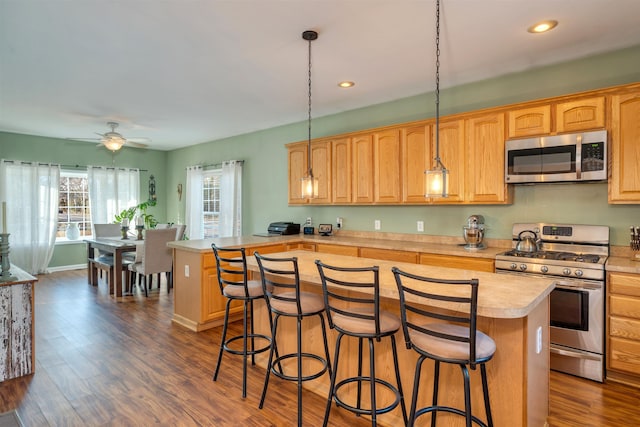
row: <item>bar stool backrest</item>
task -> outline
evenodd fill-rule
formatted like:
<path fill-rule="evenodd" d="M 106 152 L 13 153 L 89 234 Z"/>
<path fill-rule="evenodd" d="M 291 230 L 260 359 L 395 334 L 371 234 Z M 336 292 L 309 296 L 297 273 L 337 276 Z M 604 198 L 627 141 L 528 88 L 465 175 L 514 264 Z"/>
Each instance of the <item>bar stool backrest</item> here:
<path fill-rule="evenodd" d="M 375 325 L 375 335 L 380 336 L 379 272 L 379 266 L 363 267 L 343 267 L 327 265 L 316 259 L 316 264 L 320 275 L 329 325 L 332 329 L 337 327 L 333 321 L 333 316 L 340 315 L 356 321 L 360 320 L 373 321 Z"/>
<path fill-rule="evenodd" d="M 256 251 L 254 255 L 260 268 L 263 291 L 270 305 L 275 300 L 296 304 L 298 316 L 302 314 L 300 294 L 298 262 L 296 257 L 288 258 L 275 258 L 262 256 Z"/>
<path fill-rule="evenodd" d="M 243 286 L 246 298 L 250 297 L 249 291 L 247 285 L 247 273 L 245 248 L 221 248 L 212 243 L 212 247 L 216 261 L 217 275 L 220 290 L 223 295 L 225 286 Z"/>
<path fill-rule="evenodd" d="M 476 330 L 478 279 L 462 280 L 448 280 L 424 277 L 405 272 L 393 266 L 392 271 L 395 277 L 399 294 L 401 318 L 407 350 L 413 348 L 419 351 L 411 341 L 411 330 L 446 340 L 465 343 L 469 346 L 469 359 L 463 362 L 474 368 L 476 362 Z M 437 326 L 456 324 L 468 328 L 468 334 L 460 335 L 443 332 L 443 329 Z M 456 304 L 456 310 L 452 311 L 439 308 L 445 306 L 450 307 L 452 302 Z"/>

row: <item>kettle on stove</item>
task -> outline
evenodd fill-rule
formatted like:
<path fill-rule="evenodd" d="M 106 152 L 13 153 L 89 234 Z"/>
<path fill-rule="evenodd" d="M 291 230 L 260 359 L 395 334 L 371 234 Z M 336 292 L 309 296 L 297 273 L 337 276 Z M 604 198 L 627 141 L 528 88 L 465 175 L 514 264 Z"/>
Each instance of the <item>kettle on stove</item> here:
<path fill-rule="evenodd" d="M 522 230 L 518 235 L 518 241 L 516 245 L 516 251 L 523 252 L 529 252 L 527 253 L 536 252 L 539 250 L 539 243 L 540 241 L 535 231 L 529 230 Z M 528 233 L 531 235 L 523 237 L 524 233 Z"/>

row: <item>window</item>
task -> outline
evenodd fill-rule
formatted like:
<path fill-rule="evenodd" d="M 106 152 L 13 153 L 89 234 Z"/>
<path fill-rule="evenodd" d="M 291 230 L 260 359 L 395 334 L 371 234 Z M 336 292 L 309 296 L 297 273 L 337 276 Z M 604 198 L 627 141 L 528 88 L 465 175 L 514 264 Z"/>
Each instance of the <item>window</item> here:
<path fill-rule="evenodd" d="M 217 169 L 204 172 L 203 179 L 203 208 L 204 230 L 204 238 L 210 238 L 219 237 L 220 213 L 220 183 L 222 174 L 220 169 Z"/>
<path fill-rule="evenodd" d="M 57 240 L 66 239 L 65 232 L 69 223 L 77 223 L 80 231 L 80 236 L 91 236 L 92 232 L 87 176 L 87 172 L 81 172 L 61 171 L 60 175 L 59 192 L 58 227 L 56 235 Z"/>

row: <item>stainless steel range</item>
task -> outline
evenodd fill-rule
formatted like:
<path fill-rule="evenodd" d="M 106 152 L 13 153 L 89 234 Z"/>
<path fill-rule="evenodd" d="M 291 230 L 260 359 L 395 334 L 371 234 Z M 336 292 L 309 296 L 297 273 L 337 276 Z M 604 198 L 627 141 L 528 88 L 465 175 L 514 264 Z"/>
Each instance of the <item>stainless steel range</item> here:
<path fill-rule="evenodd" d="M 602 382 L 604 377 L 604 339 L 605 263 L 609 254 L 609 227 L 605 226 L 534 223 L 518 223 L 513 225 L 512 236 L 512 250 L 496 255 L 496 272 L 501 273 L 554 278 L 556 287 L 550 295 L 550 338 L 551 368 L 560 371 Z"/>

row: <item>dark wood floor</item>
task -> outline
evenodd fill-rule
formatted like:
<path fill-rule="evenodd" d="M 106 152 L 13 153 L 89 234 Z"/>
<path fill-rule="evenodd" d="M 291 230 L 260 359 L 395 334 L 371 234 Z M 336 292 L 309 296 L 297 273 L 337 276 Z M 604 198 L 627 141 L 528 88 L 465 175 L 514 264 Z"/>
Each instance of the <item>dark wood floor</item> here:
<path fill-rule="evenodd" d="M 138 294 L 117 302 L 107 294 L 105 285 L 94 288 L 86 284 L 86 270 L 78 270 L 40 276 L 36 288 L 36 374 L 0 384 L 0 413 L 15 408 L 26 426 L 165 425 L 198 426 L 289 426 L 297 423 L 295 384 L 272 379 L 264 410 L 257 409 L 265 370 L 256 366 L 249 369 L 248 398 L 241 400 L 240 359 L 236 357 L 223 359 L 223 372 L 216 383 L 211 380 L 221 328 L 195 333 L 171 323 L 172 299 L 164 287 L 161 292 L 154 290 L 148 298 Z M 637 426 L 640 422 L 640 390 L 612 384 L 604 385 L 553 372 L 551 376 L 551 407 L 550 426 L 555 427 L 614 426 Z M 304 396 L 304 425 L 321 426 L 325 399 L 308 392 Z M 333 407 L 330 426 L 369 426 L 369 422 Z"/>

